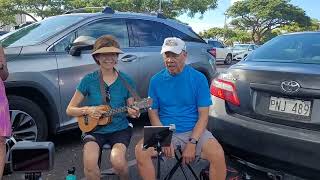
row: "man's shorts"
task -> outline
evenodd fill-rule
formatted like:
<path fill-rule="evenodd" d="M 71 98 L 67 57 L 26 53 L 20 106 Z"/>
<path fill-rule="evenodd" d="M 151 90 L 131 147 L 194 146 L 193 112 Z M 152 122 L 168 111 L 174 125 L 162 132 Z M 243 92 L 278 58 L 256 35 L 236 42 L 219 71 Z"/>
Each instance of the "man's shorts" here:
<path fill-rule="evenodd" d="M 182 151 L 184 149 L 186 144 L 189 142 L 189 138 L 191 137 L 192 133 L 192 131 L 188 131 L 190 132 L 178 133 L 174 133 L 172 137 L 172 144 L 176 150 L 179 145 L 181 148 Z M 202 147 L 209 139 L 215 139 L 211 132 L 210 132 L 207 130 L 205 130 L 200 137 L 196 146 L 196 156 L 199 156 L 200 158 Z"/>
<path fill-rule="evenodd" d="M 104 134 L 96 133 L 86 133 L 82 135 L 82 140 L 84 144 L 88 142 L 92 141 L 96 142 L 99 146 L 101 148 L 102 148 L 104 144 L 109 144 L 112 148 L 115 143 L 121 143 L 125 145 L 128 148 L 132 134 L 132 129 L 129 125 L 129 127 L 123 130 L 118 131 L 111 133 Z"/>

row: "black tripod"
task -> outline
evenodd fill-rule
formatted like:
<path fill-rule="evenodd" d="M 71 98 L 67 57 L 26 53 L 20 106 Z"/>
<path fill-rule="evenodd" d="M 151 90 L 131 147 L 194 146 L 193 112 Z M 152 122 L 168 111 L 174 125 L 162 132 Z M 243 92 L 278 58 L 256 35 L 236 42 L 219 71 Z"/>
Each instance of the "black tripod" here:
<path fill-rule="evenodd" d="M 160 180 L 161 175 L 160 162 L 162 154 L 162 146 L 170 146 L 171 142 L 172 135 L 173 131 L 171 129 L 170 131 L 170 126 L 163 126 L 159 127 L 155 126 L 145 126 L 144 129 L 144 142 L 143 147 L 144 149 L 148 149 L 149 147 L 153 147 L 157 152 L 157 180 Z"/>
<path fill-rule="evenodd" d="M 161 173 L 160 168 L 160 160 L 162 152 L 162 148 L 160 142 L 161 138 L 160 140 L 160 137 L 156 137 L 157 141 L 157 146 L 155 148 L 157 152 L 157 180 L 160 180 Z"/>
<path fill-rule="evenodd" d="M 186 174 L 185 170 L 182 165 L 182 153 L 181 146 L 178 146 L 177 149 L 174 154 L 175 154 L 175 157 L 177 161 L 173 168 L 170 171 L 166 176 L 164 179 L 165 180 L 170 180 L 175 173 L 178 168 L 179 168 L 179 166 L 182 171 L 185 177 L 185 179 L 188 179 Z M 191 164 L 187 164 L 188 169 L 190 170 L 196 180 L 199 180 L 198 176 L 196 174 L 190 165 Z M 177 153 L 178 151 L 180 154 L 180 158 Z"/>

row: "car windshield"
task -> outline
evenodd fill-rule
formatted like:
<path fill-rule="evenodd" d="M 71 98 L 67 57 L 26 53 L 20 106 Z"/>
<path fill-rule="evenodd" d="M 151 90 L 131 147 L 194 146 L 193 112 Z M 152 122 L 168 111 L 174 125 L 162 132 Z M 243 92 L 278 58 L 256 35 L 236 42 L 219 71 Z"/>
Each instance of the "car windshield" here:
<path fill-rule="evenodd" d="M 10 33 L 6 34 L 0 38 L 0 41 L 3 47 L 12 47 L 23 46 L 34 45 L 45 40 L 54 35 L 60 31 L 76 23 L 84 18 L 83 16 L 55 16 L 43 20 L 39 22 L 34 23 L 17 30 Z"/>
<path fill-rule="evenodd" d="M 250 45 L 242 45 L 236 44 L 238 45 L 234 45 L 233 48 L 235 50 L 244 50 L 248 49 L 248 46 Z"/>
<path fill-rule="evenodd" d="M 249 61 L 263 61 L 284 62 L 307 63 L 311 63 L 320 64 L 320 33 L 303 33 L 299 34 L 294 34 L 279 36 L 269 41 L 265 44 L 259 48 L 246 59 Z"/>

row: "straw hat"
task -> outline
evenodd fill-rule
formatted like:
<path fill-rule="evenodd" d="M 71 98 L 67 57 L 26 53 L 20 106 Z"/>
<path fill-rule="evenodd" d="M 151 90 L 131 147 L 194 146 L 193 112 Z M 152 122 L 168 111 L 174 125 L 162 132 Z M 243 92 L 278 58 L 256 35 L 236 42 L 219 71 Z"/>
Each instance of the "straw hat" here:
<path fill-rule="evenodd" d="M 93 56 L 97 54 L 110 53 L 116 53 L 121 54 L 124 52 L 120 50 L 120 48 L 119 44 L 113 36 L 109 35 L 106 35 L 99 38 L 95 41 L 92 53 Z"/>

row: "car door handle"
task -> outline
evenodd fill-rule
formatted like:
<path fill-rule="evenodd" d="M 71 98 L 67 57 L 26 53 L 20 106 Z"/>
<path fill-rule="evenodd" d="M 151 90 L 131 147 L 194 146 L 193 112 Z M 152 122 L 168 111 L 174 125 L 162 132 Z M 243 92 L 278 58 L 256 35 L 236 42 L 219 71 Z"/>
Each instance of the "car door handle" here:
<path fill-rule="evenodd" d="M 120 59 L 122 60 L 120 61 L 127 62 L 131 62 L 137 59 L 137 56 L 135 55 L 126 55 Z"/>

